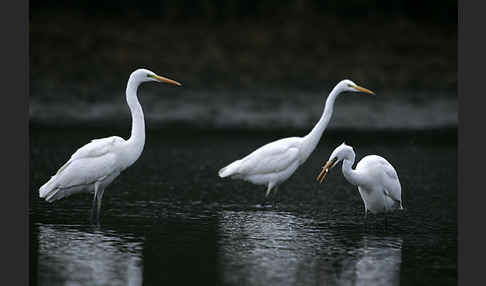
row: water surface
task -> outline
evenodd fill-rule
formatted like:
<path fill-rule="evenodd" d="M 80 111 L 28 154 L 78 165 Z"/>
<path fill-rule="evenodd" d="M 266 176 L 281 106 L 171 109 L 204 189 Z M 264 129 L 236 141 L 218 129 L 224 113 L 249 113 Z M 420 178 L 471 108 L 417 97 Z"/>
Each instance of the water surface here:
<path fill-rule="evenodd" d="M 81 128 L 49 129 L 31 127 L 31 269 L 32 285 L 179 285 L 183 284 L 234 285 L 425 285 L 431 284 L 454 285 L 457 279 L 456 172 L 456 138 L 454 132 L 433 134 L 408 132 L 382 133 L 330 132 L 325 134 L 319 146 L 308 160 L 279 190 L 278 203 L 263 207 L 259 205 L 266 188 L 239 181 L 218 179 L 218 169 L 271 140 L 290 135 L 303 135 L 306 131 L 270 132 L 209 132 L 202 130 L 149 130 L 143 156 L 107 189 L 103 198 L 102 223 L 98 227 L 88 224 L 91 196 L 81 194 L 50 204 L 38 199 L 37 190 L 77 148 L 95 138 L 113 135 L 127 136 L 130 130 L 85 129 Z M 367 154 L 379 154 L 388 159 L 397 169 L 402 185 L 405 211 L 389 215 L 386 229 L 382 216 L 369 216 L 367 224 L 364 223 L 362 202 L 356 189 L 345 181 L 340 171 L 331 172 L 323 185 L 316 184 L 315 177 L 332 150 L 344 140 L 355 148 L 358 160 Z"/>

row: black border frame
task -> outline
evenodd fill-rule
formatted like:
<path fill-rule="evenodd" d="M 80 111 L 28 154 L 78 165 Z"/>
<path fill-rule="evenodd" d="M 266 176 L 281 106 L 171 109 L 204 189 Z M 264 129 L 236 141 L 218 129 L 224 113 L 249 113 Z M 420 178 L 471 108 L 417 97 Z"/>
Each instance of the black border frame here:
<path fill-rule="evenodd" d="M 3 285 L 28 285 L 30 276 L 29 261 L 30 234 L 29 229 L 29 112 L 28 96 L 29 86 L 29 1 L 3 1 L 0 7 L 2 23 L 1 28 L 2 42 L 1 46 L 2 64 L 0 71 L 3 104 L 0 116 L 2 135 L 1 146 L 3 162 L 2 167 L 2 205 L 0 214 L 5 232 L 0 235 L 2 248 L 2 268 L 1 276 Z"/>
<path fill-rule="evenodd" d="M 484 280 L 485 261 L 483 256 L 486 252 L 486 232 L 482 220 L 485 216 L 486 192 L 483 191 L 484 187 L 482 167 L 485 156 L 483 147 L 486 143 L 483 129 L 485 100 L 482 82 L 484 82 L 484 67 L 486 63 L 486 41 L 484 35 L 486 3 L 479 1 L 468 1 L 460 0 L 458 4 L 458 99 L 459 103 L 458 152 L 458 268 L 458 285 L 481 285 Z"/>

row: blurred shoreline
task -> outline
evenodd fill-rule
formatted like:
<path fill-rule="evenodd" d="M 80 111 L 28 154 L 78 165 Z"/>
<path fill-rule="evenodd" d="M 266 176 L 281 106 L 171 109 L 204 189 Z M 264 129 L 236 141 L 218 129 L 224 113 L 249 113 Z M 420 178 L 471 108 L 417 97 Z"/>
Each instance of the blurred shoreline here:
<path fill-rule="evenodd" d="M 181 125 L 199 128 L 240 129 L 311 129 L 319 119 L 322 113 L 327 95 L 321 93 L 291 92 L 271 92 L 267 90 L 253 91 L 210 91 L 204 92 L 187 90 L 181 91 L 173 89 L 164 92 L 163 88 L 154 86 L 147 90 L 140 92 L 139 98 L 145 114 L 146 124 L 148 128 L 163 128 L 168 126 Z M 360 96 L 353 93 L 344 93 L 335 101 L 333 117 L 327 129 L 393 130 L 400 129 L 424 129 L 457 128 L 457 101 L 455 97 L 431 95 L 425 94 L 414 99 L 406 94 L 378 92 L 376 96 Z M 45 126 L 64 125 L 79 125 L 125 127 L 130 127 L 130 114 L 123 95 L 109 99 L 87 101 L 68 99 L 51 100 L 44 102 L 41 98 L 31 97 L 30 104 L 30 121 L 35 124 L 41 124 Z"/>

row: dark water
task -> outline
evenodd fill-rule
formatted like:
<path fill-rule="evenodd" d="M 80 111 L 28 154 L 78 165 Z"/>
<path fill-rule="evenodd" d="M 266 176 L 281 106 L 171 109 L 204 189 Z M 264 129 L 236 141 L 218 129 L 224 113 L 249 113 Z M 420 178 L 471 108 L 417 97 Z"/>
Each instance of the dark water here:
<path fill-rule="evenodd" d="M 31 128 L 31 284 L 46 285 L 207 285 L 391 285 L 455 285 L 457 279 L 456 170 L 456 133 L 380 133 L 328 132 L 307 162 L 279 189 L 278 205 L 262 207 L 258 204 L 263 198 L 265 188 L 240 181 L 222 180 L 217 177 L 218 169 L 269 141 L 289 135 L 303 135 L 306 131 L 265 133 L 261 132 L 210 132 L 184 129 L 177 131 L 149 130 L 144 152 L 137 163 L 125 171 L 106 191 L 103 199 L 102 222 L 99 227 L 88 224 L 91 195 L 79 195 L 51 204 L 38 200 L 37 190 L 77 148 L 94 138 L 115 135 L 127 137 L 128 130 L 111 131 L 99 129 L 47 129 Z M 345 181 L 340 172 L 331 172 L 325 184 L 316 184 L 315 177 L 332 150 L 344 140 L 355 148 L 358 160 L 367 154 L 378 154 L 388 159 L 397 169 L 402 184 L 404 204 L 408 211 L 389 215 L 386 230 L 382 216 L 369 216 L 367 228 L 363 223 L 363 206 L 357 190 Z"/>

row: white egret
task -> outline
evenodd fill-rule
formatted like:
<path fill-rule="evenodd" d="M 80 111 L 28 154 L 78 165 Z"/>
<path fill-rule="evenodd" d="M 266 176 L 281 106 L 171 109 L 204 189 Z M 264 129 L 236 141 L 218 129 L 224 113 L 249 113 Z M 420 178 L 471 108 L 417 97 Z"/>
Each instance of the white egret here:
<path fill-rule="evenodd" d="M 332 153 L 317 178 L 322 183 L 330 169 L 337 165 L 342 160 L 342 172 L 346 180 L 353 185 L 357 186 L 365 207 L 365 219 L 369 210 L 372 214 L 385 213 L 397 209 L 403 210 L 401 195 L 401 185 L 396 171 L 392 165 L 384 158 L 376 155 L 368 155 L 361 159 L 356 166 L 355 170 L 352 169 L 355 159 L 355 153 L 352 147 L 342 143 Z"/>
<path fill-rule="evenodd" d="M 91 220 L 93 220 L 95 204 L 97 208 L 96 220 L 99 222 L 101 203 L 102 198 L 105 188 L 124 170 L 135 162 L 142 153 L 145 141 L 145 124 L 143 111 L 137 97 L 137 89 L 142 82 L 155 81 L 167 83 L 180 86 L 181 84 L 173 80 L 160 76 L 149 70 L 145 69 L 138 69 L 130 75 L 126 89 L 126 100 L 130 110 L 132 119 L 131 137 L 127 140 L 117 136 L 108 137 L 94 140 L 78 149 L 71 157 L 57 172 L 50 180 L 39 189 L 39 196 L 49 202 L 52 202 L 76 193 L 85 192 L 94 193 L 91 211 Z"/>
<path fill-rule="evenodd" d="M 221 178 L 228 177 L 235 179 L 242 179 L 258 185 L 264 185 L 268 188 L 266 189 L 265 200 L 273 189 L 276 195 L 278 186 L 292 175 L 300 165 L 304 163 L 316 147 L 332 116 L 334 103 L 337 96 L 344 91 L 361 92 L 368 94 L 374 94 L 373 92 L 365 88 L 359 86 L 350 80 L 341 80 L 333 89 L 327 98 L 322 116 L 310 133 L 303 137 L 292 137 L 280 139 L 267 144 L 259 148 L 243 158 L 235 161 L 218 171 Z"/>

